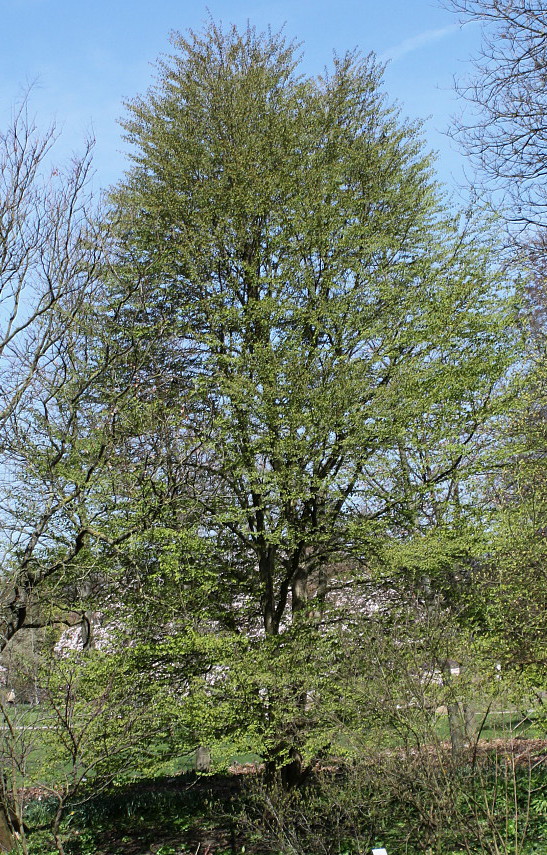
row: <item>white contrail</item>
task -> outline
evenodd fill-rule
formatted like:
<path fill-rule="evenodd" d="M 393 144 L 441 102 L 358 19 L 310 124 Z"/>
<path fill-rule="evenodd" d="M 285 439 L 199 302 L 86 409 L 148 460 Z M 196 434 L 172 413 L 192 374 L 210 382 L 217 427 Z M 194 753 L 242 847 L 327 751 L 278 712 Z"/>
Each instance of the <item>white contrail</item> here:
<path fill-rule="evenodd" d="M 395 61 L 409 53 L 424 47 L 443 38 L 461 28 L 461 24 L 455 23 L 442 28 L 427 30 L 413 37 L 408 38 L 383 52 L 379 58 L 383 62 L 390 60 Z"/>

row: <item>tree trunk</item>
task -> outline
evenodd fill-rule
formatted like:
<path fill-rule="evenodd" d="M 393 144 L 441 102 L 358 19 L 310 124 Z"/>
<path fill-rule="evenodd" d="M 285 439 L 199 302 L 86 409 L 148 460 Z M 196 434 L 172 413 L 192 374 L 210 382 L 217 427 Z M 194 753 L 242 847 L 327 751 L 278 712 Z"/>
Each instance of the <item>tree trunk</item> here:
<path fill-rule="evenodd" d="M 52 827 L 52 832 L 55 844 L 59 855 L 65 855 L 65 853 L 60 833 L 60 826 L 62 818 L 64 811 L 64 806 L 60 805 L 56 812 Z"/>
<path fill-rule="evenodd" d="M 206 773 L 210 772 L 211 764 L 211 755 L 208 747 L 200 745 L 196 748 L 194 762 L 195 771 L 199 773 Z"/>
<path fill-rule="evenodd" d="M 464 726 L 458 701 L 447 705 L 452 754 L 453 758 L 459 756 L 463 751 L 465 747 L 464 730 Z"/>
<path fill-rule="evenodd" d="M 0 804 L 0 851 L 5 852 L 9 852 L 15 847 L 16 843 L 4 806 Z"/>
<path fill-rule="evenodd" d="M 463 712 L 464 724 L 465 738 L 467 745 L 472 745 L 476 737 L 476 717 L 475 710 L 466 703 L 463 706 Z"/>
<path fill-rule="evenodd" d="M 300 786 L 308 776 L 311 770 L 310 767 L 304 767 L 302 756 L 296 747 L 291 747 L 289 754 L 290 761 L 280 769 L 281 782 L 285 791 Z"/>
<path fill-rule="evenodd" d="M 451 743 L 452 755 L 455 758 L 462 753 L 465 747 L 465 731 L 462 713 L 458 700 L 454 699 L 447 704 L 447 709 Z M 449 660 L 445 660 L 441 665 L 443 679 L 443 683 L 448 686 L 453 683 L 453 668 L 455 664 Z M 460 669 L 456 669 L 454 673 L 457 675 Z"/>

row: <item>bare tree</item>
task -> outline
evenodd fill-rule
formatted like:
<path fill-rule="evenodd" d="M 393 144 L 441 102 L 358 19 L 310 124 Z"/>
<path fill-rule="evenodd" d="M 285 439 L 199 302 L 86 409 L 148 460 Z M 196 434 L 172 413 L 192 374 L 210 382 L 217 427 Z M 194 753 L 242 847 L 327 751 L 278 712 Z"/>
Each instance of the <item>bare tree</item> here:
<path fill-rule="evenodd" d="M 116 289 L 118 273 L 106 218 L 89 189 L 92 144 L 64 170 L 53 165 L 54 128 L 41 134 L 31 122 L 25 103 L 0 139 L 0 652 L 20 630 L 80 621 L 85 629 L 91 627 L 87 613 L 104 579 L 104 566 L 157 509 L 153 501 L 138 503 L 139 484 L 148 492 L 158 464 L 152 448 L 136 449 L 142 426 L 141 402 L 137 400 L 148 346 L 126 322 L 125 301 L 138 298 L 141 279 L 130 270 L 123 288 Z M 156 505 L 166 504 L 163 496 L 158 496 Z"/>
<path fill-rule="evenodd" d="M 2 559 L 0 601 L 7 612 L 0 635 L 0 649 L 26 621 L 29 592 L 45 574 L 30 566 L 30 559 L 57 503 L 51 495 L 49 503 L 33 509 L 33 519 L 23 522 L 16 538 L 19 572 L 14 578 L 13 526 L 8 522 L 10 500 L 15 495 L 21 505 L 22 465 L 20 451 L 30 445 L 28 434 L 28 411 L 41 399 L 52 398 L 67 382 L 67 376 L 59 357 L 65 351 L 67 336 L 95 289 L 101 249 L 92 220 L 92 199 L 88 191 L 92 143 L 88 143 L 82 156 L 74 159 L 66 171 L 56 167 L 52 158 L 56 135 L 54 127 L 39 133 L 30 117 L 26 100 L 15 112 L 9 128 L 0 134 L 0 511 Z M 72 545 L 73 555 L 83 546 L 77 538 Z"/>
<path fill-rule="evenodd" d="M 482 26 L 482 48 L 474 63 L 474 73 L 457 84 L 458 90 L 470 107 L 455 124 L 454 129 L 489 190 L 498 192 L 497 199 L 506 202 L 509 219 L 527 232 L 529 227 L 547 227 L 547 52 L 547 0 L 445 0 L 445 5 L 458 13 L 464 22 L 479 22 Z"/>
<path fill-rule="evenodd" d="M 117 414 L 116 401 L 107 398 L 98 406 L 96 392 L 98 379 L 112 374 L 115 348 L 97 339 L 98 312 L 108 310 L 101 306 L 101 289 L 106 267 L 106 235 L 89 187 L 92 143 L 87 144 L 82 157 L 75 157 L 66 169 L 55 166 L 53 157 L 56 134 L 53 127 L 41 134 L 29 118 L 26 101 L 15 113 L 9 128 L 0 135 L 0 651 L 20 629 L 43 624 L 31 604 L 36 591 L 66 572 L 88 543 L 98 514 L 90 510 L 91 495 L 97 504 L 96 477 L 106 458 Z"/>
<path fill-rule="evenodd" d="M 9 128 L 0 135 L 0 426 L 4 426 L 48 363 L 53 359 L 69 325 L 89 296 L 94 285 L 100 250 L 92 224 L 91 213 L 92 199 L 87 189 L 90 172 L 92 142 L 87 143 L 83 156 L 74 159 L 66 172 L 55 166 L 50 156 L 57 137 L 53 127 L 41 134 L 28 116 L 26 101 L 16 112 Z"/>

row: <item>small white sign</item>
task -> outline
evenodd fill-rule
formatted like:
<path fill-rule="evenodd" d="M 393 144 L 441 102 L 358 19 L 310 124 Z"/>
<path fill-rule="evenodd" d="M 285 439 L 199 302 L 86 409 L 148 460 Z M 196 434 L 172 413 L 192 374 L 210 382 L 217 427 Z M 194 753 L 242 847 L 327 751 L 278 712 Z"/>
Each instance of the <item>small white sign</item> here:
<path fill-rule="evenodd" d="M 372 849 L 372 855 L 387 855 L 387 850 L 384 848 L 375 848 L 377 849 Z"/>

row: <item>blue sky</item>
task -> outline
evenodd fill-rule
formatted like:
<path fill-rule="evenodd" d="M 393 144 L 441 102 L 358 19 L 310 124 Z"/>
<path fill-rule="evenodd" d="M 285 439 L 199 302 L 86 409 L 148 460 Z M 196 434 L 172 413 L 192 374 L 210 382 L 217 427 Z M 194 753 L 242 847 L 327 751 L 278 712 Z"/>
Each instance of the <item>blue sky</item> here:
<path fill-rule="evenodd" d="M 450 13 L 434 0 L 277 0 L 273 3 L 248 0 L 208 0 L 207 4 L 185 0 L 108 0 L 0 0 L 0 127 L 7 123 L 14 103 L 28 84 L 34 84 L 30 103 L 41 125 L 54 120 L 63 131 L 57 154 L 62 158 L 79 149 L 86 135 L 95 135 L 97 182 L 101 187 L 116 181 L 125 167 L 124 146 L 117 120 L 124 114 L 123 101 L 144 92 L 154 79 L 154 59 L 169 50 L 168 35 L 171 30 L 200 29 L 209 12 L 215 20 L 244 26 L 248 20 L 260 29 L 285 27 L 286 35 L 303 42 L 303 72 L 317 74 L 330 62 L 333 50 L 340 53 L 358 46 L 364 54 L 374 50 L 382 60 L 390 60 L 385 77 L 388 96 L 400 103 L 405 116 L 425 119 L 426 147 L 439 151 L 438 175 L 452 192 L 463 182 L 464 160 L 445 133 L 450 117 L 459 107 L 452 90 L 452 78 L 469 70 L 469 57 L 478 47 L 480 32 L 474 25 L 461 28 Z"/>

